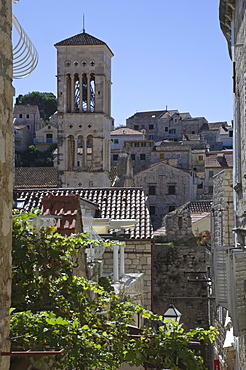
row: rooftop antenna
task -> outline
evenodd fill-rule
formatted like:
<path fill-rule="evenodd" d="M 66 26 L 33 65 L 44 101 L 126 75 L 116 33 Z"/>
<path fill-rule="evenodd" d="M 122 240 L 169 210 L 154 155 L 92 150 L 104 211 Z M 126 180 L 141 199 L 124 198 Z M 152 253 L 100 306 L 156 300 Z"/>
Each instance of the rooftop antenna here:
<path fill-rule="evenodd" d="M 85 21 L 84 12 L 83 15 L 83 33 L 85 33 Z"/>

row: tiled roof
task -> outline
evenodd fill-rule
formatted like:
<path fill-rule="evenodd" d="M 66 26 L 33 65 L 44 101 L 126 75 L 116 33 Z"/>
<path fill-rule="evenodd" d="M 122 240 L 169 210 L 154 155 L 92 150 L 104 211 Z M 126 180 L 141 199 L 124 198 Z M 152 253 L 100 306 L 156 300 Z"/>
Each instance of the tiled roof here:
<path fill-rule="evenodd" d="M 66 46 L 93 45 L 104 45 L 108 47 L 106 43 L 104 41 L 100 40 L 93 36 L 84 32 L 63 40 L 55 44 L 55 47 L 60 46 Z M 108 48 L 112 54 L 113 54 L 111 50 Z"/>
<path fill-rule="evenodd" d="M 160 111 L 154 111 L 142 112 L 138 112 L 133 115 L 130 117 L 129 118 L 158 118 L 163 114 L 167 111 L 166 110 L 162 110 Z"/>
<path fill-rule="evenodd" d="M 142 132 L 134 130 L 130 128 L 126 127 L 121 127 L 117 128 L 115 130 L 111 131 L 111 136 L 114 135 L 141 135 L 143 136 Z"/>
<path fill-rule="evenodd" d="M 225 150 L 227 151 L 214 152 L 210 152 L 206 153 L 205 160 L 205 168 L 232 168 L 233 166 L 233 151 L 231 150 Z"/>
<path fill-rule="evenodd" d="M 14 188 L 22 189 L 39 188 L 45 187 L 50 188 L 57 187 L 58 180 L 57 175 L 57 169 L 53 167 L 16 167 L 15 169 L 14 184 Z"/>
<path fill-rule="evenodd" d="M 14 110 L 13 114 L 35 114 L 38 108 L 38 106 L 36 105 L 15 105 L 14 108 Z"/>
<path fill-rule="evenodd" d="M 211 200 L 197 200 L 195 201 L 191 201 L 187 203 L 183 206 L 181 207 L 184 207 L 183 210 L 187 210 L 187 209 L 192 213 L 210 212 L 211 208 Z"/>
<path fill-rule="evenodd" d="M 142 188 L 90 188 L 86 189 L 78 188 L 76 189 L 51 189 L 29 190 L 19 190 L 14 192 L 14 199 L 23 201 L 22 207 L 25 211 L 29 211 L 34 208 L 41 208 L 42 200 L 45 195 L 51 194 L 63 196 L 78 194 L 81 197 L 94 203 L 98 204 L 100 212 L 100 217 L 104 218 L 119 219 L 138 219 L 137 226 L 133 229 L 126 229 L 123 234 L 132 239 L 139 239 L 144 240 L 152 238 L 153 232 L 148 209 L 146 205 L 146 197 Z"/>
<path fill-rule="evenodd" d="M 69 236 L 77 231 L 78 232 L 83 232 L 82 226 L 82 222 L 80 206 L 79 199 L 80 199 L 79 195 L 58 195 L 50 194 L 43 197 L 42 202 L 41 214 L 47 216 L 56 216 L 56 225 L 58 233 L 64 236 Z M 80 225 L 77 224 L 80 223 Z"/>

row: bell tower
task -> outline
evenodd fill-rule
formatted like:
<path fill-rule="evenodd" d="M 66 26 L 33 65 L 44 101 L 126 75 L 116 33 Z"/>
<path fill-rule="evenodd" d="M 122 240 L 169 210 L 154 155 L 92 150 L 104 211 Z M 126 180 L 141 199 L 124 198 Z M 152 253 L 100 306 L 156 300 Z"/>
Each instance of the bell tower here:
<path fill-rule="evenodd" d="M 109 174 L 110 170 L 110 134 L 113 124 L 113 120 L 111 116 L 111 59 L 114 55 L 106 43 L 84 32 L 54 44 L 57 50 L 58 130 L 58 155 L 57 160 L 59 187 L 106 187 L 110 186 Z"/>

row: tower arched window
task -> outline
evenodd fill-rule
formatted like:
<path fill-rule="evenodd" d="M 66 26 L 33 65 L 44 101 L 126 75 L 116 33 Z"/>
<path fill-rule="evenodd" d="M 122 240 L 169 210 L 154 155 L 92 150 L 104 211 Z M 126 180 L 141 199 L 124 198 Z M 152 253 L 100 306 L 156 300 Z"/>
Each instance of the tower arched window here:
<path fill-rule="evenodd" d="M 70 113 L 71 111 L 71 78 L 70 74 L 67 74 L 66 77 L 66 99 L 67 113 Z"/>
<path fill-rule="evenodd" d="M 77 142 L 78 154 L 78 167 L 84 167 L 84 156 L 83 149 L 84 151 L 83 147 L 84 145 L 83 140 L 84 142 L 83 136 L 79 135 L 81 136 L 78 136 Z"/>
<path fill-rule="evenodd" d="M 79 75 L 76 73 L 74 76 L 74 110 L 75 112 L 79 112 L 80 110 L 80 82 Z"/>
<path fill-rule="evenodd" d="M 95 76 L 96 75 L 92 74 L 90 76 L 90 112 L 95 112 Z"/>
<path fill-rule="evenodd" d="M 93 138 L 90 134 L 87 138 L 87 166 L 91 168 L 93 167 Z"/>
<path fill-rule="evenodd" d="M 67 139 L 67 143 L 68 161 L 68 170 L 73 170 L 73 168 L 75 165 L 75 144 L 74 137 L 71 135 L 69 135 Z"/>
<path fill-rule="evenodd" d="M 88 107 L 88 96 L 87 92 L 88 86 L 87 75 L 84 73 L 82 76 L 82 111 L 87 111 Z"/>

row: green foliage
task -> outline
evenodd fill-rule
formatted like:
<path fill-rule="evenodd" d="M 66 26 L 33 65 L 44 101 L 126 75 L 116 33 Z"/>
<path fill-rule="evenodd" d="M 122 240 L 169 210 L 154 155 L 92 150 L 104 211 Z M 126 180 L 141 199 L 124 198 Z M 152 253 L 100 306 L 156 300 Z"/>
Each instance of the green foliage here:
<path fill-rule="evenodd" d="M 214 340 L 214 329 L 206 331 L 199 329 L 193 330 L 186 333 L 180 325 L 171 323 L 165 326 L 160 326 L 156 332 L 147 327 L 142 327 L 142 334 L 137 338 L 129 338 L 128 325 L 133 324 L 132 319 L 134 314 L 138 314 L 151 322 L 162 318 L 127 300 L 123 301 L 109 289 L 107 281 L 107 291 L 101 286 L 84 278 L 73 276 L 72 270 L 79 252 L 91 242 L 85 234 L 66 238 L 59 235 L 54 227 L 42 229 L 37 234 L 28 220 L 36 214 L 14 214 L 13 221 L 13 276 L 12 305 L 14 309 L 11 316 L 11 334 L 13 347 L 43 351 L 51 348 L 55 350 L 66 349 L 61 356 L 42 356 L 38 361 L 49 365 L 51 369 L 68 370 L 99 369 L 116 369 L 124 362 L 137 365 L 144 364 L 151 364 L 157 369 L 177 369 L 177 359 L 191 370 L 203 369 L 202 359 L 189 348 L 189 341 L 194 338 L 205 341 Z"/>
<path fill-rule="evenodd" d="M 56 112 L 57 108 L 57 100 L 54 94 L 53 93 L 41 92 L 40 92 L 35 91 L 24 95 L 19 95 L 17 99 L 16 100 L 16 104 L 19 105 L 36 105 L 39 107 L 40 115 L 45 121 L 49 120 L 49 118 L 52 114 Z"/>
<path fill-rule="evenodd" d="M 30 166 L 39 167 L 52 167 L 53 165 L 53 153 L 57 146 L 56 144 L 52 144 L 46 151 L 41 151 L 37 149 L 34 145 L 29 146 L 24 152 L 17 155 L 16 160 L 16 167 L 32 167 Z"/>

